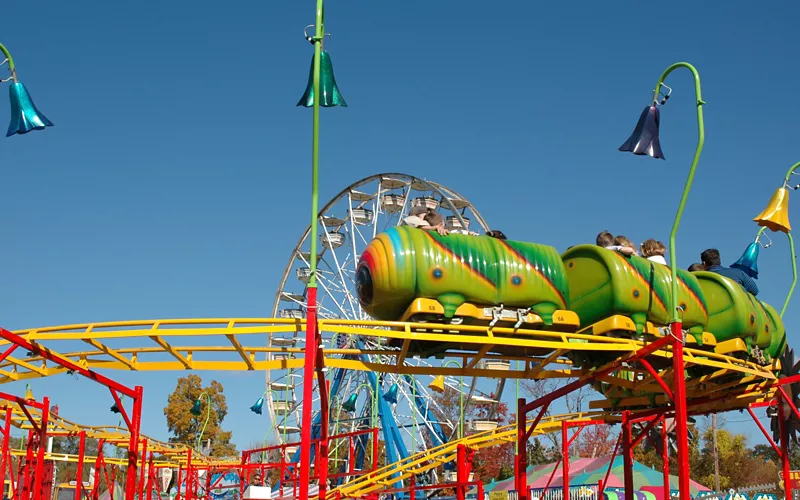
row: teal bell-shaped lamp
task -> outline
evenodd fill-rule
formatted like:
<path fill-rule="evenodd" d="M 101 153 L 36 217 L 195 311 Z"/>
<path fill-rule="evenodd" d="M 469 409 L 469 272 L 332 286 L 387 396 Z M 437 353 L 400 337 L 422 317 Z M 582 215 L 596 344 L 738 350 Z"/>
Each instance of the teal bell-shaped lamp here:
<path fill-rule="evenodd" d="M 201 403 L 200 399 L 197 399 L 194 404 L 190 411 L 191 414 L 195 416 L 199 416 L 202 414 Z"/>
<path fill-rule="evenodd" d="M 752 278 L 757 279 L 758 277 L 757 259 L 760 251 L 760 244 L 756 241 L 749 244 L 743 254 L 731 267 L 739 269 L 743 271 Z"/>
<path fill-rule="evenodd" d="M 350 412 L 355 412 L 357 399 L 357 394 L 351 394 L 345 402 L 341 407 L 343 411 Z"/>
<path fill-rule="evenodd" d="M 54 125 L 46 116 L 37 109 L 30 95 L 24 85 L 21 82 L 15 81 L 10 86 L 11 121 L 7 132 L 7 136 L 18 134 L 25 134 L 33 130 L 40 130 Z"/>
<path fill-rule="evenodd" d="M 392 404 L 397 404 L 397 399 L 399 387 L 395 382 L 383 396 L 384 400 Z"/>
<path fill-rule="evenodd" d="M 322 51 L 320 58 L 320 106 L 325 107 L 333 107 L 338 106 L 347 107 L 347 104 L 339 90 L 335 80 L 331 59 L 327 51 Z M 312 107 L 314 103 L 315 96 L 313 86 L 314 62 L 314 56 L 312 56 L 311 68 L 308 81 L 307 87 L 297 106 Z"/>
<path fill-rule="evenodd" d="M 259 415 L 262 415 L 262 411 L 264 400 L 263 396 L 259 397 L 255 404 L 250 407 L 250 410 L 255 413 Z"/>

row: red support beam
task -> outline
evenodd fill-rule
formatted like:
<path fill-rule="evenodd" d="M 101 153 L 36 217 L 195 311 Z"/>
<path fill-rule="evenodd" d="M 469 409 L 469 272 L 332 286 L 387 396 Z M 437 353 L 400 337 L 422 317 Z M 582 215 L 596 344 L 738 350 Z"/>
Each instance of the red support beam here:
<path fill-rule="evenodd" d="M 54 355 L 50 350 L 38 344 L 32 342 L 5 329 L 0 327 L 0 337 L 29 351 L 36 355 L 83 376 L 115 390 L 132 398 L 135 398 L 135 390 L 127 387 L 109 378 L 99 374 L 92 370 L 83 367 L 63 357 Z"/>
<path fill-rule="evenodd" d="M 522 410 L 526 413 L 547 403 L 551 402 L 576 390 L 586 385 L 590 382 L 604 376 L 618 368 L 625 362 L 629 363 L 641 359 L 670 344 L 673 339 L 669 336 L 665 336 L 657 340 L 624 357 L 619 358 L 592 372 L 588 375 L 582 377 L 577 380 L 563 386 L 551 393 L 535 400 L 523 407 Z"/>
<path fill-rule="evenodd" d="M 599 488 L 598 498 L 602 499 L 603 488 L 607 485 L 608 479 L 614 462 L 623 438 L 623 433 L 621 432 L 618 437 L 615 446 L 614 450 L 610 459 L 608 468 L 604 477 L 604 480 L 600 483 Z"/>
<path fill-rule="evenodd" d="M 678 482 L 680 498 L 685 499 L 691 498 L 690 481 L 690 472 L 688 442 L 687 403 L 686 402 L 686 388 L 684 376 L 683 343 L 683 336 L 682 325 L 679 321 L 670 325 L 672 338 L 673 386 L 676 432 L 678 469 Z"/>
<path fill-rule="evenodd" d="M 462 444 L 457 444 L 456 479 L 457 484 L 455 490 L 456 500 L 465 500 L 465 490 L 463 486 L 464 483 L 468 482 L 468 476 L 466 470 L 466 463 L 467 459 L 466 454 L 466 446 Z"/>
<path fill-rule="evenodd" d="M 782 453 L 780 449 L 766 430 L 750 407 L 747 408 L 747 409 L 752 418 L 764 436 L 776 452 L 779 457 L 782 457 Z"/>
<path fill-rule="evenodd" d="M 790 458 L 788 446 L 789 438 L 789 432 L 786 423 L 786 416 L 785 406 L 779 400 L 778 408 L 778 412 L 781 452 L 782 469 L 785 495 L 786 500 L 793 500 L 792 489 L 792 485 L 790 471 Z M 785 400 L 785 393 L 780 386 L 780 393 L 779 398 Z"/>
<path fill-rule="evenodd" d="M 648 361 L 644 359 L 639 359 L 639 362 L 645 369 L 654 379 L 663 390 L 670 400 L 674 400 L 672 392 L 668 386 L 662 378 L 656 371 Z"/>
<path fill-rule="evenodd" d="M 318 339 L 317 332 L 317 287 L 309 287 L 307 298 L 306 341 L 303 379 L 306 381 L 303 391 L 303 401 L 310 403 L 313 399 L 313 379 L 319 346 L 317 344 Z M 303 404 L 302 411 L 300 461 L 297 467 L 298 471 L 298 477 L 309 477 L 311 473 L 311 461 L 310 457 L 312 418 L 312 404 Z M 299 490 L 299 500 L 308 500 L 309 496 L 308 492 L 309 486 L 307 481 L 300 481 Z"/>
<path fill-rule="evenodd" d="M 77 464 L 76 479 L 75 500 L 83 500 L 83 475 L 85 451 L 86 431 L 80 431 L 79 436 L 78 463 Z"/>
<path fill-rule="evenodd" d="M 563 496 L 563 500 L 567 500 L 570 498 L 569 491 L 569 446 L 572 441 L 568 439 L 568 435 L 567 428 L 568 430 L 567 422 L 563 420 L 561 433 L 562 435 L 562 476 Z"/>
<path fill-rule="evenodd" d="M 630 411 L 626 410 L 622 412 L 622 441 L 624 465 L 624 478 L 625 500 L 634 500 L 633 466 L 632 459 L 633 452 L 632 441 L 630 415 Z"/>
<path fill-rule="evenodd" d="M 142 407 L 143 389 L 141 386 L 136 386 L 132 394 L 133 404 L 131 423 L 129 430 L 128 464 L 126 472 L 126 481 L 125 500 L 136 500 L 138 460 L 138 447 L 140 439 L 140 431 Z"/>
<path fill-rule="evenodd" d="M 8 349 L 1 354 L 0 355 L 0 362 L 4 361 L 7 357 L 11 355 L 19 346 L 16 344 L 12 344 Z"/>
<path fill-rule="evenodd" d="M 527 479 L 526 475 L 527 463 L 527 417 L 525 409 L 526 404 L 524 398 L 518 398 L 517 426 L 517 447 L 515 459 L 515 487 L 519 500 L 527 500 Z"/>
<path fill-rule="evenodd" d="M 662 447 L 663 478 L 663 490 L 664 500 L 670 500 L 671 496 L 669 469 L 669 444 L 666 421 L 666 416 L 661 417 L 662 425 L 661 431 Z"/>
<path fill-rule="evenodd" d="M 42 490 L 44 474 L 45 457 L 47 434 L 47 430 L 49 414 L 49 397 L 44 397 L 42 403 L 43 407 L 39 431 L 36 433 L 36 437 L 38 446 L 35 464 L 33 496 L 34 500 L 42 500 Z"/>
<path fill-rule="evenodd" d="M 642 431 L 632 442 L 631 447 L 632 452 L 638 445 L 657 424 L 660 420 L 660 418 L 654 418 L 649 421 Z"/>

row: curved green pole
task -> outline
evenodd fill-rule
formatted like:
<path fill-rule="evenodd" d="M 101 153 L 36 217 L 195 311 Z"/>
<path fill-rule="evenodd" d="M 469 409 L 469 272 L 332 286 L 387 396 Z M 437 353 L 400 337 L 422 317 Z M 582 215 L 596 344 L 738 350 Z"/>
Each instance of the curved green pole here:
<path fill-rule="evenodd" d="M 459 439 L 463 439 L 464 435 L 464 414 L 463 391 L 463 374 L 459 378 L 459 431 Z M 459 362 L 455 360 L 450 360 L 444 363 L 443 367 L 447 367 L 450 363 L 454 363 L 461 368 Z"/>
<path fill-rule="evenodd" d="M 370 424 L 374 429 L 377 425 L 377 393 L 372 386 L 365 382 L 360 383 L 354 392 L 358 393 L 362 387 L 366 387 L 370 393 L 371 401 L 370 403 L 371 407 Z M 377 376 L 376 378 L 376 386 L 377 384 Z"/>
<path fill-rule="evenodd" d="M 781 311 L 780 316 L 783 317 L 795 289 L 798 279 L 795 249 L 793 239 L 791 232 L 786 232 L 787 236 L 789 240 L 791 261 L 793 274 L 793 280 Z M 800 166 L 800 162 L 796 162 L 788 171 L 784 179 L 784 188 L 788 185 L 791 176 Z"/>
<path fill-rule="evenodd" d="M 207 415 L 203 426 L 196 443 L 196 447 L 199 451 L 200 447 L 200 443 L 202 442 L 202 437 L 204 433 L 210 418 L 210 414 L 211 404 L 210 396 L 204 391 L 198 398 L 199 401 L 205 395 L 207 402 Z"/>
<path fill-rule="evenodd" d="M 324 35 L 324 29 L 323 0 L 317 0 L 314 44 L 313 77 L 313 120 L 312 143 L 312 193 L 310 239 L 310 275 L 308 287 L 316 288 L 317 247 L 318 189 L 319 138 L 320 87 L 321 57 L 321 45 Z"/>
<path fill-rule="evenodd" d="M 702 106 L 706 103 L 702 100 L 700 77 L 698 72 L 694 66 L 685 62 L 680 62 L 672 65 L 666 69 L 657 82 L 654 93 L 654 102 L 658 101 L 659 92 L 663 82 L 672 71 L 682 67 L 690 70 L 694 78 L 696 98 L 698 130 L 698 142 L 687 179 L 672 228 L 669 241 L 671 275 L 672 283 L 672 322 L 676 323 L 681 321 L 680 314 L 677 307 L 678 302 L 677 261 L 676 257 L 675 244 L 676 237 L 688 195 L 692 185 L 695 173 L 704 144 L 704 123 Z"/>
<path fill-rule="evenodd" d="M 798 279 L 797 267 L 796 262 L 796 257 L 793 239 L 791 232 L 786 233 L 789 240 L 790 249 L 790 253 L 793 275 L 793 280 L 786 298 L 780 313 L 780 316 L 783 317 L 785 312 L 787 309 L 791 298 L 794 292 Z"/>
<path fill-rule="evenodd" d="M 14 61 L 12 56 L 6 47 L 2 44 L 0 44 L 0 50 L 8 61 L 9 69 L 13 82 L 17 82 L 17 78 L 16 73 Z"/>
<path fill-rule="evenodd" d="M 4 55 L 7 60 L 8 58 L 9 70 L 13 73 L 15 69 L 15 66 L 13 58 L 7 48 L 2 44 L 0 44 L 0 50 Z"/>

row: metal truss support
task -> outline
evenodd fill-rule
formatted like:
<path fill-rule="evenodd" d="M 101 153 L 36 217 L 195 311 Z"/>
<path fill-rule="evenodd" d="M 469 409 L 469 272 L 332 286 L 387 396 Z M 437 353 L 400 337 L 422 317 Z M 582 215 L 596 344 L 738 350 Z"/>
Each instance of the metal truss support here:
<path fill-rule="evenodd" d="M 34 354 L 107 387 L 111 392 L 116 404 L 128 427 L 130 436 L 128 452 L 128 463 L 126 475 L 125 500 L 136 500 L 137 492 L 138 449 L 141 420 L 143 390 L 141 386 L 130 388 L 98 373 L 61 356 L 54 355 L 49 349 L 44 348 L 35 342 L 30 341 L 5 329 L 0 328 L 0 336 L 13 344 L 23 348 Z M 129 417 L 118 395 L 123 394 L 132 399 L 132 413 Z M 46 429 L 47 412 L 43 412 L 43 425 Z"/>

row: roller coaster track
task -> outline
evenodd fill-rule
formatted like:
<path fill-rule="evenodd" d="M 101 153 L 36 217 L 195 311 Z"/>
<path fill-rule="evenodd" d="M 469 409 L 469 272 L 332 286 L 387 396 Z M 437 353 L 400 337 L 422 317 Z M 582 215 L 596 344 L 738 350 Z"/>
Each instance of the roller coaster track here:
<path fill-rule="evenodd" d="M 594 369 L 574 367 L 572 359 L 577 355 L 590 354 L 608 361 L 627 359 L 648 343 L 631 339 L 591 334 L 462 325 L 369 321 L 328 320 L 318 322 L 323 336 L 356 335 L 394 346 L 390 349 L 324 348 L 324 360 L 326 367 L 415 375 L 470 376 L 511 379 L 581 378 L 589 376 Z M 199 318 L 90 323 L 20 330 L 13 332 L 53 355 L 95 370 L 159 371 L 172 370 L 253 371 L 298 368 L 303 365 L 303 347 L 267 347 L 267 337 L 273 333 L 305 331 L 305 320 L 270 318 Z M 736 409 L 771 395 L 775 366 L 761 366 L 752 362 L 694 347 L 688 347 L 683 350 L 686 368 L 698 372 L 687 383 L 687 400 L 713 398 L 715 410 Z M 625 369 L 635 376 L 626 378 L 607 375 L 599 380 L 614 387 L 607 399 L 592 402 L 592 409 L 614 410 L 666 403 L 667 397 L 651 375 L 631 367 Z M 23 359 L 14 350 L 0 361 L 0 383 L 51 376 L 68 371 L 32 353 Z M 665 380 L 671 378 L 671 350 L 662 348 L 647 358 Z M 459 366 L 413 366 L 403 363 L 411 356 L 459 359 Z M 483 363 L 492 360 L 519 361 L 520 368 L 494 368 L 498 363 Z M 381 363 L 365 361 L 359 354 L 379 354 L 384 358 Z M 270 354 L 283 353 L 281 359 L 267 359 Z M 1 340 L 0 349 L 9 348 L 9 341 Z M 647 392 L 656 397 L 636 396 Z"/>
<path fill-rule="evenodd" d="M 517 438 L 517 427 L 514 424 L 471 435 L 418 453 L 398 462 L 386 466 L 375 471 L 358 477 L 326 493 L 326 498 L 357 498 L 368 493 L 385 488 L 389 488 L 399 481 L 428 471 L 439 466 L 455 460 L 458 446 L 463 445 L 474 450 L 510 443 L 515 443 Z M 573 413 L 544 417 L 535 428 L 531 435 L 540 435 L 561 430 L 563 421 L 576 422 L 595 420 L 606 420 L 607 414 L 602 412 L 591 412 L 589 413 Z"/>
<path fill-rule="evenodd" d="M 115 426 L 87 426 L 76 423 L 50 411 L 47 424 L 47 436 L 72 437 L 78 437 L 82 431 L 87 439 L 102 440 L 119 448 L 125 448 L 129 447 L 130 435 L 126 428 Z M 160 459 L 154 462 L 158 466 L 187 464 L 187 453 L 192 447 L 177 443 L 166 443 L 140 433 L 140 438 L 147 441 L 148 450 L 160 455 Z M 17 402 L 2 402 L 0 406 L 0 417 L 10 410 L 10 422 L 13 427 L 23 431 L 35 430 L 32 420 L 39 426 L 42 420 L 42 413 L 39 409 L 26 406 L 25 411 Z M 193 449 L 192 462 L 199 465 L 215 465 L 236 464 L 240 463 L 240 458 L 221 459 L 207 457 Z M 46 457 L 51 460 L 77 462 L 77 455 L 60 453 L 47 453 Z M 107 463 L 116 463 L 127 466 L 127 458 L 114 459 L 113 457 L 104 457 Z M 25 450 L 11 450 L 12 454 L 25 454 Z M 94 461 L 95 457 L 85 456 L 85 462 Z"/>

